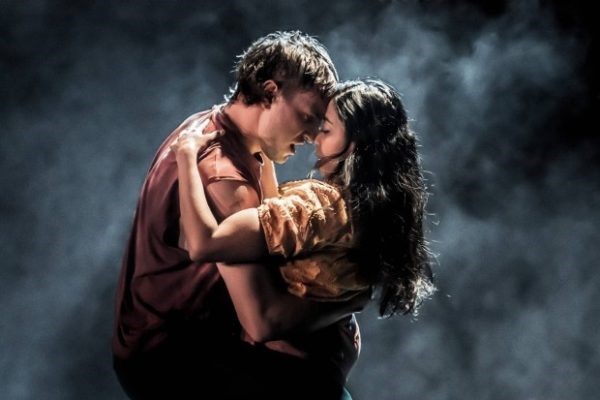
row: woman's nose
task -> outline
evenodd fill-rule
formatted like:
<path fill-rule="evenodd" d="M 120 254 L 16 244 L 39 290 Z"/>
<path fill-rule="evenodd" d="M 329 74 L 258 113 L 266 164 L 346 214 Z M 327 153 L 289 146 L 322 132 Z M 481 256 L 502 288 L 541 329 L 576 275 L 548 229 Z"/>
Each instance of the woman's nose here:
<path fill-rule="evenodd" d="M 320 145 L 321 139 L 322 141 L 322 136 L 323 136 L 321 131 L 319 131 L 319 133 L 314 137 L 313 144 L 316 146 Z"/>

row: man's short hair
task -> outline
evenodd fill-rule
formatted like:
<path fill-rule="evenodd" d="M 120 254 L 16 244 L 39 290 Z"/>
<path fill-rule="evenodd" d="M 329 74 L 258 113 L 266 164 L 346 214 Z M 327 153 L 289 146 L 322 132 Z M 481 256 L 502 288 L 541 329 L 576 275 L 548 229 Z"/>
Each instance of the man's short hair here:
<path fill-rule="evenodd" d="M 235 99 L 241 94 L 247 105 L 259 102 L 266 98 L 263 88 L 263 83 L 268 80 L 274 80 L 281 88 L 295 87 L 308 90 L 315 89 L 323 98 L 331 97 L 338 79 L 337 72 L 324 46 L 315 38 L 298 31 L 279 31 L 267 35 L 257 40 L 242 54 L 238 56 L 239 59 L 234 68 L 236 79 L 236 84 L 231 90 L 231 99 Z"/>

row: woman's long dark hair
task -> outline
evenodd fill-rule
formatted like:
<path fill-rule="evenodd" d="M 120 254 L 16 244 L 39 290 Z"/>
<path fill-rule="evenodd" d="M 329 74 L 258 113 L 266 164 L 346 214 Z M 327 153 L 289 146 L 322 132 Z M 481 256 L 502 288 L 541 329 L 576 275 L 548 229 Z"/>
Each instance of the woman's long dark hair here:
<path fill-rule="evenodd" d="M 375 286 L 379 295 L 379 314 L 383 317 L 410 313 L 415 314 L 421 302 L 435 290 L 430 265 L 432 259 L 424 236 L 423 227 L 427 193 L 421 166 L 416 137 L 409 129 L 406 112 L 398 94 L 392 87 L 378 80 L 358 80 L 340 84 L 333 99 L 340 117 L 344 123 L 348 142 L 346 149 L 327 159 L 340 158 L 334 173 L 325 178 L 341 187 L 349 211 L 357 245 L 349 256 L 359 264 L 362 275 Z M 355 143 L 355 148 L 348 153 L 350 143 Z"/>

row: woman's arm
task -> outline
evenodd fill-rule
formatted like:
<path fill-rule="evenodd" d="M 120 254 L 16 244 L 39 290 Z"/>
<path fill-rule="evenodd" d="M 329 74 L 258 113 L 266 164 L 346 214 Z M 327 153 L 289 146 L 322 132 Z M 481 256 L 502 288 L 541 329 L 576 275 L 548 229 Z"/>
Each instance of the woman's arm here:
<path fill-rule="evenodd" d="M 263 199 L 270 198 L 278 196 L 278 184 L 275 167 L 273 162 L 265 156 L 262 157 L 264 158 L 261 176 L 261 184 L 263 195 Z"/>
<path fill-rule="evenodd" d="M 268 254 L 265 240 L 259 221 L 257 208 L 245 209 L 231 215 L 219 224 L 215 218 L 208 204 L 203 184 L 199 172 L 197 162 L 198 153 L 206 148 L 208 144 L 220 135 L 219 131 L 206 134 L 199 134 L 194 132 L 182 134 L 172 148 L 175 152 L 178 166 L 179 188 L 179 196 L 182 227 L 184 231 L 187 247 L 192 260 L 202 262 L 237 262 L 257 260 Z M 248 191 L 247 186 L 234 183 L 231 189 L 236 197 L 245 198 L 243 191 Z"/>

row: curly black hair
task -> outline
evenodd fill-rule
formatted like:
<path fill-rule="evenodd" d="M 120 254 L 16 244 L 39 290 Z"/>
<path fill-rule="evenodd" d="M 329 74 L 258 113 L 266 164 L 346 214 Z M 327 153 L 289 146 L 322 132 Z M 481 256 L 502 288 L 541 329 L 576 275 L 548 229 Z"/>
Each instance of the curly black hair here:
<path fill-rule="evenodd" d="M 350 259 L 358 263 L 363 277 L 373 284 L 379 294 L 379 313 L 381 317 L 389 317 L 399 313 L 415 315 L 421 302 L 435 291 L 431 266 L 433 258 L 424 237 L 424 226 L 425 208 L 428 195 L 421 165 L 416 136 L 409 128 L 405 109 L 397 92 L 390 85 L 378 80 L 369 79 L 344 82 L 338 85 L 332 100 L 344 125 L 347 139 L 346 147 L 340 153 L 318 161 L 316 168 L 332 159 L 338 159 L 337 168 L 324 179 L 340 187 L 349 210 L 356 242 L 349 254 Z M 351 143 L 355 144 L 354 150 L 349 151 Z"/>

